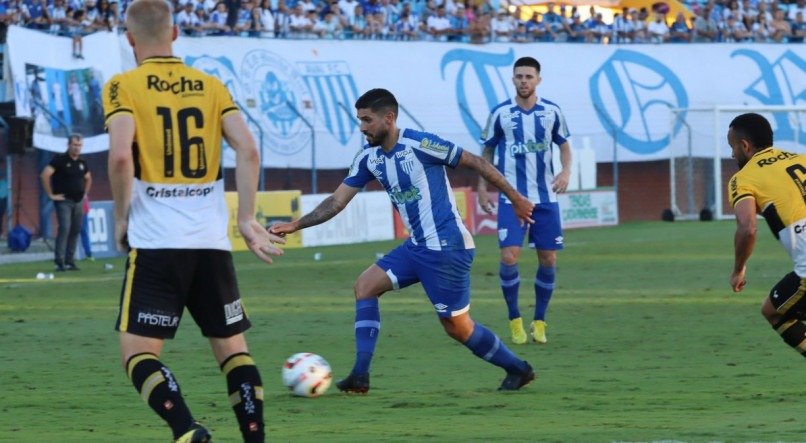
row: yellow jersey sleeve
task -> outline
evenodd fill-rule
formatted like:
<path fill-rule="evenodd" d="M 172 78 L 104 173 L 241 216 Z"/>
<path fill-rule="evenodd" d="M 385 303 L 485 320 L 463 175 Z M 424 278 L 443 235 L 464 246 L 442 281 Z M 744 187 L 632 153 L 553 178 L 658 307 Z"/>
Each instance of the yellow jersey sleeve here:
<path fill-rule="evenodd" d="M 125 87 L 121 74 L 117 74 L 105 83 L 102 94 L 103 100 L 103 106 L 105 121 L 106 125 L 110 118 L 120 113 L 124 113 L 133 114 L 132 105 L 128 92 Z"/>
<path fill-rule="evenodd" d="M 744 177 L 737 173 L 730 180 L 728 188 L 728 197 L 732 207 L 735 207 L 738 202 L 747 198 L 755 198 L 753 187 L 747 177 Z"/>
<path fill-rule="evenodd" d="M 221 118 L 233 112 L 240 112 L 239 106 L 237 106 L 232 98 L 231 94 L 224 84 L 219 81 L 214 82 L 218 85 L 218 94 L 221 99 Z"/>

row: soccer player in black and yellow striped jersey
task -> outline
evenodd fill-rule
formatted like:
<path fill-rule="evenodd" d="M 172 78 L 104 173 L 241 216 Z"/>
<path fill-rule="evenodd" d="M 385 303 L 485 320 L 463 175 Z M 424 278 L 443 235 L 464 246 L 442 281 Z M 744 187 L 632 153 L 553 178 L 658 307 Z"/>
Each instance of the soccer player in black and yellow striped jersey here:
<path fill-rule="evenodd" d="M 106 125 L 110 135 L 109 178 L 115 205 L 115 236 L 120 248 L 129 249 L 117 323 L 124 367 L 143 400 L 170 425 L 176 442 L 209 442 L 211 434 L 194 420 L 180 390 L 176 376 L 159 360 L 165 339 L 173 338 L 186 307 L 210 344 L 214 355 L 226 378 L 229 396 L 245 442 L 263 442 L 265 438 L 263 412 L 263 389 L 260 374 L 247 348 L 244 332 L 250 325 L 239 295 L 227 232 L 228 211 L 224 198 L 221 158 L 223 136 L 237 153 L 235 173 L 238 196 L 237 226 L 251 251 L 267 263 L 283 252 L 272 244 L 285 242 L 269 232 L 255 220 L 255 197 L 260 166 L 256 144 L 231 96 L 219 80 L 183 64 L 180 59 L 172 56 L 172 44 L 179 32 L 172 22 L 172 7 L 165 0 L 136 0 L 127 7 L 127 35 L 139 67 L 112 77 L 105 85 L 103 94 Z"/>
<path fill-rule="evenodd" d="M 752 253 L 756 238 L 756 215 L 761 214 L 794 263 L 794 270 L 783 277 L 772 289 L 763 302 L 761 312 L 786 343 L 806 357 L 806 275 L 806 156 L 780 150 L 773 147 L 773 133 L 769 122 L 760 114 L 748 113 L 736 117 L 730 124 L 727 137 L 734 158 L 738 162 L 740 169 L 731 179 L 728 186 L 728 195 L 736 216 L 737 226 L 734 239 L 735 255 L 734 267 L 730 279 L 730 284 L 734 292 L 740 292 L 746 285 L 746 265 Z"/>

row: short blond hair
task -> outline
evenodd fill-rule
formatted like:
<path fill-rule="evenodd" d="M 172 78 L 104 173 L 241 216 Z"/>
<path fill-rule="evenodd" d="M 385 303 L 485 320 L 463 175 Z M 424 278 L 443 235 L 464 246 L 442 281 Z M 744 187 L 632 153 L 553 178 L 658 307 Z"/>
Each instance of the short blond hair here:
<path fill-rule="evenodd" d="M 172 40 L 173 18 L 173 8 L 171 4 L 165 0 L 136 0 L 127 6 L 126 15 L 126 23 L 127 29 L 136 42 L 147 43 L 151 42 L 158 43 L 170 42 Z"/>

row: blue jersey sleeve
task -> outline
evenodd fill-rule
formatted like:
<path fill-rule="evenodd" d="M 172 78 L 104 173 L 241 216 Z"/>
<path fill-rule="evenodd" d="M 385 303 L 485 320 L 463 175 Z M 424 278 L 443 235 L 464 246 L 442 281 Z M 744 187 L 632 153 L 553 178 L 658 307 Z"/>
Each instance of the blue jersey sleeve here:
<path fill-rule="evenodd" d="M 559 146 L 566 142 L 570 136 L 565 120 L 564 115 L 559 110 L 555 111 L 556 116 L 554 124 L 552 128 L 552 141 Z"/>
<path fill-rule="evenodd" d="M 342 182 L 350 187 L 362 188 L 369 182 L 376 178 L 369 169 L 367 163 L 370 150 L 363 147 L 357 154 L 354 159 L 351 167 L 346 178 Z"/>

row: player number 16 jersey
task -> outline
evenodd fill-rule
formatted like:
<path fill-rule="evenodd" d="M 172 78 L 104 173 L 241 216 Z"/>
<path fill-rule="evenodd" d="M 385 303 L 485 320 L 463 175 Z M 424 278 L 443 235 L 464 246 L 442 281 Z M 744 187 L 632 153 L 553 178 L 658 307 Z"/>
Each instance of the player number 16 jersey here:
<path fill-rule="evenodd" d="M 120 114 L 132 114 L 135 122 L 135 141 L 132 147 L 135 171 L 129 220 L 128 235 L 129 244 L 135 248 L 232 249 L 227 234 L 228 216 L 221 170 L 222 117 L 232 112 L 239 112 L 226 88 L 218 79 L 186 65 L 177 57 L 156 57 L 144 60 L 138 68 L 113 76 L 104 86 L 103 96 L 106 124 Z"/>

